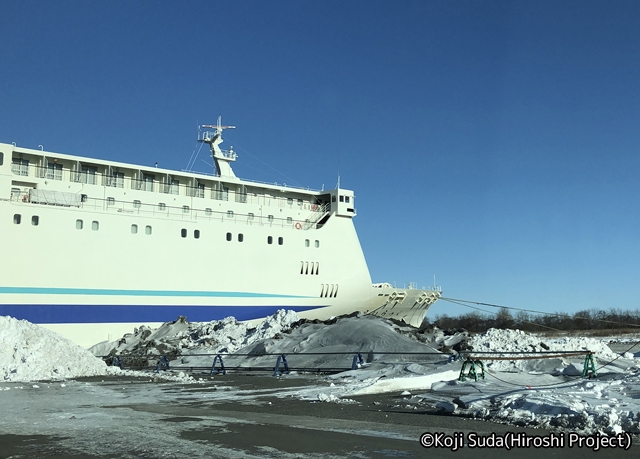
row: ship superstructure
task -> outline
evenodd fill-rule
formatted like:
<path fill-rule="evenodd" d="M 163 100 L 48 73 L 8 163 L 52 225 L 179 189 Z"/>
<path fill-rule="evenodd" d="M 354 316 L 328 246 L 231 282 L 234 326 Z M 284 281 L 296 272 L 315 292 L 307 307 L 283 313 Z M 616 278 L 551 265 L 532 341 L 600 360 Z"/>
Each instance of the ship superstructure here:
<path fill-rule="evenodd" d="M 314 190 L 242 180 L 231 169 L 237 153 L 220 149 L 224 128 L 219 119 L 217 125 L 203 126 L 199 133 L 199 141 L 209 145 L 217 169 L 213 175 L 164 169 L 23 148 L 12 144 L 0 144 L 0 231 L 5 241 L 0 268 L 0 314 L 41 324 L 85 346 L 119 337 L 142 324 L 155 326 L 183 315 L 191 321 L 208 321 L 234 315 L 239 321 L 263 317 L 283 308 L 296 310 L 302 317 L 326 318 L 359 310 L 420 325 L 429 306 L 440 296 L 439 290 L 397 289 L 387 284 L 373 284 L 352 220 L 356 214 L 353 191 L 344 189 Z"/>

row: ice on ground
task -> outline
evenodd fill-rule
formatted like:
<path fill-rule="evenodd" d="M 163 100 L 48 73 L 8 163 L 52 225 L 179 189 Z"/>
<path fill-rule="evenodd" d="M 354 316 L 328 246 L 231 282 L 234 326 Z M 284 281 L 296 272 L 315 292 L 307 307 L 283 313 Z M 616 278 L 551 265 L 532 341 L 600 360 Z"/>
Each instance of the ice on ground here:
<path fill-rule="evenodd" d="M 19 320 L 6 316 L 0 316 L 0 377 L 3 381 L 22 382 L 46 380 L 50 381 L 68 379 L 86 376 L 106 375 L 109 370 L 101 359 L 96 358 L 92 353 L 78 346 L 69 340 L 55 333 L 24 320 Z"/>
<path fill-rule="evenodd" d="M 640 369 L 636 360 L 614 353 L 599 339 L 578 337 L 550 339 L 512 330 L 490 330 L 469 340 L 474 352 L 553 351 L 591 351 L 595 353 L 597 372 L 605 377 L 588 380 L 581 378 L 583 359 L 544 358 L 528 361 L 498 361 L 488 364 L 485 380 L 458 380 L 462 361 L 448 361 L 448 355 L 437 352 L 435 346 L 459 346 L 468 336 L 463 331 L 447 335 L 437 330 L 426 332 L 375 317 L 344 317 L 328 322 L 299 321 L 294 312 L 279 311 L 254 328 L 230 318 L 196 325 L 180 318 L 155 330 L 143 327 L 117 341 L 94 346 L 93 352 L 100 355 L 144 352 L 148 356 L 171 355 L 171 370 L 157 374 L 124 371 L 120 374 L 145 375 L 153 381 L 198 382 L 187 370 L 193 367 L 211 368 L 213 354 L 224 353 L 225 365 L 275 367 L 275 355 L 286 354 L 291 369 L 318 368 L 348 369 L 359 352 L 365 361 L 348 370 L 315 379 L 300 386 L 243 393 L 239 388 L 213 392 L 210 398 L 249 404 L 264 396 L 295 397 L 312 402 L 355 403 L 353 398 L 363 394 L 396 393 L 401 407 L 429 408 L 498 422 L 588 433 L 640 433 Z M 103 375 L 112 370 L 92 354 L 54 333 L 32 324 L 0 316 L 0 374 L 5 382 L 0 390 L 10 389 L 9 382 L 51 380 Z M 30 390 L 43 391 L 41 383 L 31 385 Z M 295 372 L 281 378 L 296 378 Z"/>

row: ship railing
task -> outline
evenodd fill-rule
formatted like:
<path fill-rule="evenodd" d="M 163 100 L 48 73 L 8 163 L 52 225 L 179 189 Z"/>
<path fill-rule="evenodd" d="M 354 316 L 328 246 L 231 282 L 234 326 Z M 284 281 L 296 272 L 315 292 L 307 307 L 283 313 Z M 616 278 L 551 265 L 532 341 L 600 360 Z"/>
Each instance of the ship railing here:
<path fill-rule="evenodd" d="M 137 200 L 131 201 L 122 201 L 111 198 L 95 198 L 84 196 L 82 202 L 82 208 L 108 211 L 121 213 L 160 216 L 164 216 L 173 219 L 180 218 L 186 220 L 197 220 L 217 221 L 242 224 L 298 229 L 304 222 L 290 217 L 277 217 L 272 214 L 239 213 L 232 210 L 215 210 L 211 208 L 194 208 L 190 206 L 172 206 L 161 203 L 155 205 L 143 203 Z"/>
<path fill-rule="evenodd" d="M 306 219 L 302 229 L 306 230 L 311 229 L 330 209 L 330 203 L 326 203 L 321 205 L 313 205 L 311 210 L 313 212 L 310 217 Z"/>

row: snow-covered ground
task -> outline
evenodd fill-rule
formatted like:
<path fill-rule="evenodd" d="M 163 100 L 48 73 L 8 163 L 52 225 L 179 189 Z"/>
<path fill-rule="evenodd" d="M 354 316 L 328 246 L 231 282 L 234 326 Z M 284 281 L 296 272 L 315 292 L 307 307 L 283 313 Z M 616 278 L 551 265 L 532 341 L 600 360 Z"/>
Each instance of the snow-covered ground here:
<path fill-rule="evenodd" d="M 458 381 L 462 362 L 449 359 L 450 354 L 437 351 L 459 345 L 468 337 L 464 334 L 445 335 L 441 330 L 424 332 L 371 316 L 338 318 L 330 323 L 299 321 L 294 312 L 279 311 L 254 329 L 231 318 L 207 323 L 189 323 L 181 319 L 154 330 L 143 327 L 115 342 L 99 344 L 87 351 L 43 328 L 7 317 L 0 317 L 0 397 L 5 398 L 28 382 L 33 390 L 49 384 L 41 381 L 59 381 L 58 394 L 74 379 L 84 376 L 134 374 L 191 384 L 207 384 L 192 368 L 210 368 L 215 354 L 221 354 L 227 367 L 274 367 L 277 354 L 285 354 L 291 368 L 349 368 L 358 352 L 366 362 L 358 368 L 315 378 L 311 385 L 306 375 L 305 384 L 277 391 L 276 396 L 332 403 L 356 403 L 359 395 L 392 392 L 402 395 L 402 403 L 411 408 L 433 407 L 463 415 L 497 422 L 587 433 L 599 432 L 640 434 L 640 374 L 638 354 L 628 352 L 622 356 L 614 352 L 600 339 L 578 337 L 548 339 L 518 331 L 493 329 L 467 340 L 474 352 L 591 351 L 595 353 L 598 378 L 581 379 L 584 357 L 507 361 L 486 361 L 486 379 Z M 136 354 L 156 363 L 160 355 L 170 355 L 172 368 L 159 374 L 136 372 L 106 366 L 100 356 Z M 260 398 L 260 392 L 249 394 L 230 388 L 219 395 L 226 400 Z M 281 378 L 302 377 L 299 370 Z"/>

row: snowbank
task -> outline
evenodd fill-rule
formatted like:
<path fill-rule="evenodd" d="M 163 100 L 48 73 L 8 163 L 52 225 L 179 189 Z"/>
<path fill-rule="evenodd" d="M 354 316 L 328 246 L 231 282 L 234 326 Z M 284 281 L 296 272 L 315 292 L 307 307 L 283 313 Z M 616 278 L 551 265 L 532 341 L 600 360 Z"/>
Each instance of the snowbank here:
<path fill-rule="evenodd" d="M 45 380 L 60 380 L 85 376 L 105 375 L 109 370 L 101 359 L 96 358 L 88 351 L 55 333 L 24 320 L 19 320 L 6 316 L 0 316 L 0 380 L 10 382 L 23 382 Z"/>

